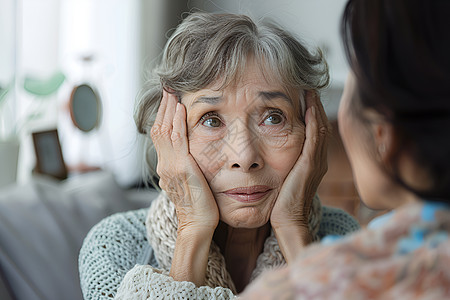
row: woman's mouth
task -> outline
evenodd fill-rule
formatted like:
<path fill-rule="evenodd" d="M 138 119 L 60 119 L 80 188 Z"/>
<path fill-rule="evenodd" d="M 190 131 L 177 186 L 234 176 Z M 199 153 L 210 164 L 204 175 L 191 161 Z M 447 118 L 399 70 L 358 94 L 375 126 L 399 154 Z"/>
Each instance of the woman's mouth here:
<path fill-rule="evenodd" d="M 224 192 L 224 194 L 240 202 L 249 203 L 258 201 L 264 197 L 272 190 L 270 187 L 262 185 L 254 185 L 256 186 L 245 187 L 241 187 L 228 190 Z"/>

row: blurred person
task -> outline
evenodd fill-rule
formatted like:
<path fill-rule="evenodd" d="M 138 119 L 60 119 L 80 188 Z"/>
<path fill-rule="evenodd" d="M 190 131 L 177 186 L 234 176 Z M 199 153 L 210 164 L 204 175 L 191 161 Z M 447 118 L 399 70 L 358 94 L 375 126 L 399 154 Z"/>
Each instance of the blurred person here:
<path fill-rule="evenodd" d="M 86 299 L 114 298 L 119 299 L 175 298 L 192 299 L 233 298 L 264 270 L 291 263 L 299 251 L 312 242 L 331 234 L 343 235 L 359 228 L 356 220 L 341 210 L 321 206 L 316 190 L 327 168 L 327 146 L 328 122 L 318 94 L 329 82 L 328 67 L 320 52 L 313 54 L 287 31 L 271 23 L 257 23 L 243 15 L 193 13 L 181 23 L 166 44 L 161 61 L 138 103 L 135 118 L 138 130 L 146 138 L 145 152 L 150 177 L 152 151 L 156 150 L 158 161 L 156 170 L 162 192 L 149 209 L 119 214 L 106 219 L 90 231 L 80 252 L 81 285 Z"/>
<path fill-rule="evenodd" d="M 450 159 L 450 55 L 449 18 L 450 2 L 438 0 L 350 0 L 346 6 L 342 22 L 343 36 L 351 68 L 342 97 L 338 115 L 340 133 L 351 164 L 358 191 L 362 199 L 369 207 L 377 209 L 394 209 L 390 214 L 378 220 L 374 226 L 336 241 L 330 245 L 316 244 L 301 250 L 295 262 L 285 268 L 264 274 L 240 296 L 245 299 L 450 299 Z"/>

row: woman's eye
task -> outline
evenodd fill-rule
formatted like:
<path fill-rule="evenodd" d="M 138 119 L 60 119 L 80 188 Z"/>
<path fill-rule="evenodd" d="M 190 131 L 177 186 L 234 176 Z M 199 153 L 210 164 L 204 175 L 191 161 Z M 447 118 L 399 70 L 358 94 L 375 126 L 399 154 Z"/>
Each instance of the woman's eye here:
<path fill-rule="evenodd" d="M 203 125 L 207 126 L 208 127 L 220 127 L 221 123 L 222 122 L 218 119 L 216 118 L 208 118 L 210 119 L 206 119 L 203 123 Z"/>
<path fill-rule="evenodd" d="M 207 127 L 216 128 L 221 126 L 222 125 L 222 121 L 214 114 L 207 114 L 203 116 L 201 120 L 202 125 L 206 126 Z"/>
<path fill-rule="evenodd" d="M 271 114 L 264 120 L 263 124 L 266 125 L 277 125 L 283 122 L 283 117 L 281 115 L 277 114 Z"/>

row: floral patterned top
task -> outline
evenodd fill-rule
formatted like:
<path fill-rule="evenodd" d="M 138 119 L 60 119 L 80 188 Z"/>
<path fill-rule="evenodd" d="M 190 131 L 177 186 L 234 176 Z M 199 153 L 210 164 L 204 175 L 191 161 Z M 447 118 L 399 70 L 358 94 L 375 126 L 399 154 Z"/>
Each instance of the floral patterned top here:
<path fill-rule="evenodd" d="M 422 202 L 407 205 L 394 212 L 382 225 L 372 229 L 366 229 L 328 245 L 316 244 L 309 247 L 301 253 L 295 263 L 288 267 L 264 274 L 244 291 L 240 298 L 247 299 L 410 299 L 450 299 L 450 205 L 436 202 Z"/>

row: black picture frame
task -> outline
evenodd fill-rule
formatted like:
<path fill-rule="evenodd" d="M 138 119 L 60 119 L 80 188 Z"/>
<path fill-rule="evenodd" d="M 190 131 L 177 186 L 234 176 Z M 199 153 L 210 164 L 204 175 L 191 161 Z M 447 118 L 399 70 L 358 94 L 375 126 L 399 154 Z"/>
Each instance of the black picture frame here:
<path fill-rule="evenodd" d="M 35 172 L 39 174 L 43 174 L 48 175 L 60 180 L 66 179 L 68 175 L 67 167 L 66 166 L 64 160 L 60 143 L 57 129 L 50 130 L 37 132 L 32 133 L 33 142 L 36 156 L 36 165 Z"/>

